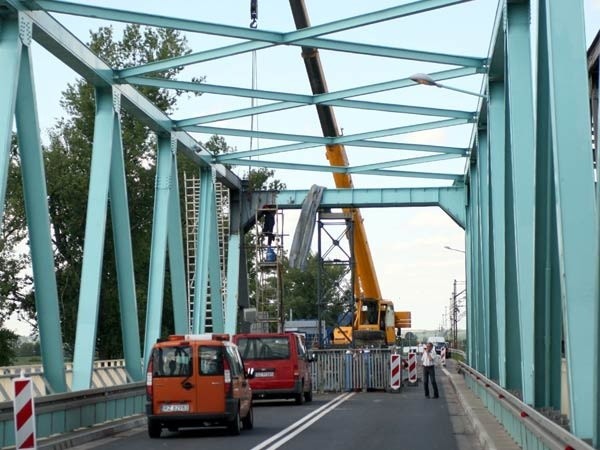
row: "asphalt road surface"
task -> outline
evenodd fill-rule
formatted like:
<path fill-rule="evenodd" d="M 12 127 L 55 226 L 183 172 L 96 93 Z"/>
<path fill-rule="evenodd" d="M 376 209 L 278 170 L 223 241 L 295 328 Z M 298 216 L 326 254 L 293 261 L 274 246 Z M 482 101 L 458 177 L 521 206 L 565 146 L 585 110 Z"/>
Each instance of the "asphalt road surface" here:
<path fill-rule="evenodd" d="M 254 430 L 242 430 L 241 436 L 229 436 L 224 429 L 185 429 L 173 434 L 164 429 L 161 439 L 149 439 L 145 427 L 135 428 L 109 438 L 99 440 L 72 448 L 79 450 L 90 449 L 108 449 L 147 450 L 171 448 L 175 449 L 246 450 L 272 450 L 280 448 L 287 450 L 353 450 L 378 449 L 417 450 L 421 449 L 466 450 L 479 450 L 476 440 L 452 389 L 439 369 L 437 373 L 441 399 L 425 399 L 421 384 L 416 387 L 404 387 L 400 393 L 370 392 L 315 395 L 313 402 L 298 406 L 290 401 L 259 401 L 254 404 Z"/>

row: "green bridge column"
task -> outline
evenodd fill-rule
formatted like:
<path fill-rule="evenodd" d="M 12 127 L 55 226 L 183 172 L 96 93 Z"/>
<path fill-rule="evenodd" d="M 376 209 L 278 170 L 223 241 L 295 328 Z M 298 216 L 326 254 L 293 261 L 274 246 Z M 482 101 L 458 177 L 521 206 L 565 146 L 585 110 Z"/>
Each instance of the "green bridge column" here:
<path fill-rule="evenodd" d="M 114 116 L 114 122 L 109 191 L 114 245 L 120 308 L 121 329 L 123 341 L 123 347 L 126 369 L 133 380 L 141 382 L 145 373 L 141 366 L 141 349 L 135 281 L 128 199 L 120 117 L 120 94 L 114 93 L 115 99 L 118 103 L 117 112 Z"/>
<path fill-rule="evenodd" d="M 545 124 L 551 133 L 557 219 L 558 253 L 567 367 L 570 394 L 571 430 L 580 438 L 594 438 L 597 446 L 600 439 L 598 432 L 598 401 L 599 365 L 598 361 L 599 339 L 598 281 L 599 277 L 598 256 L 598 220 L 594 181 L 587 68 L 583 0 L 566 1 L 540 0 L 539 31 L 547 36 L 546 45 L 539 48 L 544 58 L 540 58 L 538 70 L 543 71 L 549 82 L 547 91 L 538 90 L 538 100 L 544 96 L 549 97 L 548 123 Z"/>
<path fill-rule="evenodd" d="M 535 151 L 533 103 L 533 88 L 531 71 L 530 30 L 530 9 L 529 2 L 518 3 L 508 2 L 506 9 L 506 60 L 509 114 L 508 127 L 512 159 L 513 209 L 514 218 L 517 293 L 518 298 L 521 356 L 522 388 L 522 400 L 532 406 L 534 401 L 534 259 L 535 175 L 534 165 Z"/>
<path fill-rule="evenodd" d="M 175 157 L 171 137 L 161 135 L 158 139 L 158 149 L 155 188 L 154 211 L 148 289 L 148 293 L 145 328 L 144 359 L 144 367 L 146 367 L 153 347 L 161 332 L 164 291 L 167 243 L 170 190 L 178 188 L 172 184 L 172 168 Z"/>
<path fill-rule="evenodd" d="M 100 298 L 102 266 L 106 226 L 106 218 L 114 127 L 114 115 L 113 94 L 111 88 L 96 88 L 96 113 L 86 219 L 85 240 L 83 257 L 73 367 L 73 390 L 90 389 L 96 344 L 97 326 Z"/>
<path fill-rule="evenodd" d="M 28 225 L 31 257 L 35 290 L 35 300 L 40 338 L 41 352 L 44 374 L 53 392 L 59 393 L 67 391 L 64 362 L 63 346 L 53 250 L 50 229 L 49 211 L 46 179 L 40 135 L 34 83 L 28 41 L 23 45 L 16 108 L 16 116 L 25 208 Z M 30 22 L 27 29 L 31 32 Z"/>

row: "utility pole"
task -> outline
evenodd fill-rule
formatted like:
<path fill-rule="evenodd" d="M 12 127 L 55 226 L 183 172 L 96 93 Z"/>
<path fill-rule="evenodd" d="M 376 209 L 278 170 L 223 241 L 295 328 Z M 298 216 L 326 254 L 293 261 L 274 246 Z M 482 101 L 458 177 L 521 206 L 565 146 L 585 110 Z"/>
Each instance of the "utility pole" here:
<path fill-rule="evenodd" d="M 453 284 L 452 303 L 451 322 L 453 341 L 453 348 L 458 348 L 457 331 L 457 309 L 458 311 L 457 304 L 457 281 L 458 280 L 454 279 Z"/>

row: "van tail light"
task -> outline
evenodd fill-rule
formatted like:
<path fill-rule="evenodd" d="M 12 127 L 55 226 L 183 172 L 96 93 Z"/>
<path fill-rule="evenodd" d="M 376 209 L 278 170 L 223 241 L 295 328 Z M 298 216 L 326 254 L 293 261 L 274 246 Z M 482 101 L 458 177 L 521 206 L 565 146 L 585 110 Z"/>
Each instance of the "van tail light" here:
<path fill-rule="evenodd" d="M 224 390 L 225 394 L 228 398 L 232 396 L 232 380 L 230 366 L 228 361 L 227 358 L 223 358 L 224 364 L 223 363 L 224 373 Z"/>
<path fill-rule="evenodd" d="M 153 369 L 153 360 L 151 357 L 148 365 L 146 377 L 146 393 L 148 401 L 152 401 L 152 383 L 153 375 L 152 377 Z"/>
<path fill-rule="evenodd" d="M 293 374 L 294 378 L 298 378 L 300 375 L 299 368 L 297 364 L 294 364 L 293 369 Z"/>

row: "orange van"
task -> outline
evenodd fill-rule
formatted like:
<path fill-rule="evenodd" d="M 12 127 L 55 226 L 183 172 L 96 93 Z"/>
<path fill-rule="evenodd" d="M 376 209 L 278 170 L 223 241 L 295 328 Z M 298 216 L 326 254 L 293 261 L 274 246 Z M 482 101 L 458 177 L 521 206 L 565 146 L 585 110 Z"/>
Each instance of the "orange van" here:
<path fill-rule="evenodd" d="M 295 398 L 297 405 L 312 400 L 312 385 L 310 365 L 312 359 L 307 353 L 304 341 L 304 336 L 298 333 L 286 332 L 286 333 L 240 334 L 234 335 L 234 341 L 238 346 L 243 359 L 249 370 L 254 370 L 254 378 L 250 381 L 254 398 Z"/>
<path fill-rule="evenodd" d="M 148 433 L 151 438 L 159 438 L 163 427 L 175 432 L 182 427 L 217 426 L 226 426 L 231 434 L 238 435 L 241 429 L 253 429 L 252 391 L 248 379 L 253 377 L 252 373 L 247 373 L 236 345 L 229 341 L 229 334 L 204 334 L 202 335 L 173 335 L 164 340 L 160 340 L 154 345 L 148 366 L 146 377 Z"/>

